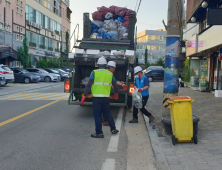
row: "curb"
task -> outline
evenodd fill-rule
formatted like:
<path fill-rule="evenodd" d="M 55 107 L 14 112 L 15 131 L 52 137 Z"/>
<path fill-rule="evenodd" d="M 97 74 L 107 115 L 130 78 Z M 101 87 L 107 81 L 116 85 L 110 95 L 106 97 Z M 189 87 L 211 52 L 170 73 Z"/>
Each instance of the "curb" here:
<path fill-rule="evenodd" d="M 157 129 L 152 129 L 152 126 L 149 125 L 149 120 L 147 116 L 143 115 L 144 121 L 146 125 L 148 131 L 149 139 L 150 137 L 151 144 L 155 158 L 156 164 L 157 169 L 160 170 L 170 170 L 169 166 L 163 151 L 162 148 L 162 147 L 158 138 L 158 136 L 156 130 Z"/>
<path fill-rule="evenodd" d="M 60 85 L 63 83 L 59 84 L 53 85 L 52 84 L 47 86 L 35 88 L 27 90 L 19 91 L 14 92 L 10 93 L 4 94 L 1 95 L 0 93 L 0 96 L 2 96 L 8 95 L 15 94 L 23 92 L 27 92 L 35 90 L 43 89 L 49 87 L 55 87 Z"/>

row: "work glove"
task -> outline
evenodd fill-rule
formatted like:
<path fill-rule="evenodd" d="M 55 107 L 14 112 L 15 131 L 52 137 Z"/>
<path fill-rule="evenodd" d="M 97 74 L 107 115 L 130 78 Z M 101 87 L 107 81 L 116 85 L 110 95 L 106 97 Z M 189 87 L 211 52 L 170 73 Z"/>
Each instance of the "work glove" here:
<path fill-rule="evenodd" d="M 143 90 L 142 89 L 138 89 L 138 92 L 142 92 Z"/>
<path fill-rule="evenodd" d="M 89 95 L 88 93 L 87 95 L 82 97 L 81 101 L 81 105 L 83 105 L 85 100 Z"/>
<path fill-rule="evenodd" d="M 118 93 L 115 93 L 114 95 L 114 99 L 117 100 L 118 100 L 119 96 Z"/>
<path fill-rule="evenodd" d="M 123 84 L 122 86 L 123 90 L 127 90 L 127 85 Z"/>
<path fill-rule="evenodd" d="M 86 98 L 84 95 L 81 100 L 81 105 L 83 105 Z"/>

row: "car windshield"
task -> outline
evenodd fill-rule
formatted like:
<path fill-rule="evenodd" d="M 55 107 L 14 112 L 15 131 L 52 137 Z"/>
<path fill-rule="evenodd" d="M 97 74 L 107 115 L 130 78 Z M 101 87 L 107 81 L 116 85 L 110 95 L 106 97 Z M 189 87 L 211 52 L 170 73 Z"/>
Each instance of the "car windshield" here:
<path fill-rule="evenodd" d="M 59 72 L 66 73 L 66 72 L 60 69 L 55 69 Z"/>
<path fill-rule="evenodd" d="M 20 69 L 19 71 L 21 71 L 23 73 L 28 73 L 30 72 L 24 69 Z"/>
<path fill-rule="evenodd" d="M 7 71 L 12 71 L 9 67 L 5 66 L 2 66 L 3 69 Z"/>
<path fill-rule="evenodd" d="M 52 72 L 55 73 L 60 73 L 56 70 L 51 69 Z"/>
<path fill-rule="evenodd" d="M 46 73 L 50 73 L 44 70 L 40 69 L 41 72 Z"/>

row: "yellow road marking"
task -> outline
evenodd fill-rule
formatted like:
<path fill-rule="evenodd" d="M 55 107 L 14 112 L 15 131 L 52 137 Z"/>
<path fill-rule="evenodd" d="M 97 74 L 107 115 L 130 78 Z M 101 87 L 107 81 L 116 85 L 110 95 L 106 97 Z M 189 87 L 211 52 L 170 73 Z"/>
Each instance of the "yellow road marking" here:
<path fill-rule="evenodd" d="M 32 113 L 42 109 L 59 101 L 61 100 L 57 100 L 52 102 L 37 108 L 22 114 L 15 117 L 7 120 L 3 122 L 0 123 L 0 126 L 2 126 L 14 121 L 18 119 L 28 115 Z"/>
<path fill-rule="evenodd" d="M 38 100 L 38 99 L 42 98 L 43 101 L 44 99 L 44 97 L 51 96 L 50 98 L 52 98 L 54 96 L 61 96 L 59 94 L 61 93 L 56 94 L 58 93 L 51 93 L 53 94 L 48 93 L 48 95 L 46 95 L 40 96 L 42 95 L 38 96 L 33 96 L 28 98 L 20 99 L 23 100 L 29 100 L 34 99 Z M 63 93 L 63 95 L 64 95 L 64 94 Z"/>
<path fill-rule="evenodd" d="M 39 98 L 41 99 L 37 98 L 36 100 L 46 100 L 56 98 L 63 97 L 63 96 L 67 98 L 67 100 L 69 96 L 66 97 L 67 96 L 65 96 L 64 95 L 65 94 L 61 94 L 61 95 L 52 96 L 47 98 Z"/>
<path fill-rule="evenodd" d="M 6 98 L 1 100 L 13 100 L 13 99 L 24 98 L 25 96 L 10 97 L 10 98 Z M 43 95 L 43 93 L 40 93 L 40 94 L 35 94 L 35 96 L 40 96 L 40 95 Z M 28 98 L 31 97 L 31 95 L 29 95 L 25 97 L 28 97 Z M 33 93 L 34 94 L 34 93 Z M 44 94 L 45 94 L 45 93 Z"/>

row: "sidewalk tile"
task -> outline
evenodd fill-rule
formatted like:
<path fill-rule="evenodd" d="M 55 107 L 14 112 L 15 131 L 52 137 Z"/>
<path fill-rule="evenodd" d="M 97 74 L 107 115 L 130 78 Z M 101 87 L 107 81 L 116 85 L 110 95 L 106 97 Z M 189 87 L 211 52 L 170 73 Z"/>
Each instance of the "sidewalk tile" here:
<path fill-rule="evenodd" d="M 219 165 L 222 169 L 222 164 L 221 164 L 217 161 L 210 161 L 206 163 L 211 167 L 219 167 Z"/>
<path fill-rule="evenodd" d="M 182 165 L 169 165 L 170 169 L 171 170 L 182 170 L 184 169 L 180 166 Z"/>
<path fill-rule="evenodd" d="M 209 150 L 209 152 L 213 155 L 217 155 L 222 154 L 222 151 L 220 150 L 217 149 L 213 150 Z"/>
<path fill-rule="evenodd" d="M 195 164 L 196 168 L 199 170 L 210 170 L 210 167 L 206 164 Z"/>

